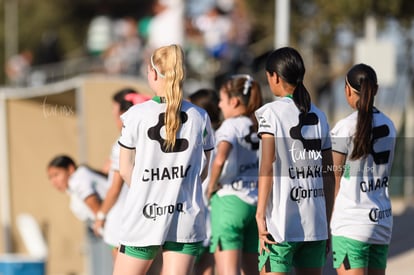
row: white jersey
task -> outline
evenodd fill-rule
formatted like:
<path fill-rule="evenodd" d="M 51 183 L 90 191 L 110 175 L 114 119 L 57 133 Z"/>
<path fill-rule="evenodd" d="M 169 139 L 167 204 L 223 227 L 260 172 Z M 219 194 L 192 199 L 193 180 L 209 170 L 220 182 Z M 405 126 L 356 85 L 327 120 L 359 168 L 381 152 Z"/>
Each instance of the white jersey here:
<path fill-rule="evenodd" d="M 96 172 L 85 166 L 79 166 L 74 173 L 70 176 L 69 180 L 67 193 L 70 195 L 70 208 L 73 213 L 79 220 L 91 223 L 95 218 L 93 211 L 89 208 L 85 202 L 85 199 L 91 195 L 96 194 L 102 201 L 105 196 L 108 189 L 108 185 L 106 177 Z"/>
<path fill-rule="evenodd" d="M 203 198 L 205 209 L 204 216 L 206 224 L 206 238 L 203 242 L 203 246 L 206 247 L 210 246 L 211 232 L 211 223 L 210 216 L 211 218 L 210 211 L 210 204 L 209 200 L 207 196 L 208 185 L 210 180 L 210 175 L 212 163 L 215 156 L 215 154 L 214 150 L 212 150 L 210 156 L 210 162 L 207 164 L 206 161 L 206 157 L 203 157 L 203 162 L 202 166 L 206 165 L 208 165 L 208 174 L 204 181 L 202 182 L 202 186 Z M 213 131 L 213 136 L 214 134 L 214 129 Z"/>
<path fill-rule="evenodd" d="M 130 187 L 124 207 L 122 223 L 121 244 L 132 246 L 162 245 L 165 241 L 180 242 L 188 243 L 202 241 L 206 238 L 203 197 L 200 174 L 202 169 L 204 151 L 214 149 L 214 139 L 209 118 L 204 110 L 186 101 L 182 102 L 181 113 L 182 125 L 177 135 L 176 145 L 171 152 L 166 152 L 163 141 L 165 134 L 164 120 L 166 104 L 159 102 L 160 97 L 154 97 L 154 99 L 134 106 L 121 116 L 124 124 L 119 142 L 121 146 L 136 150 L 135 166 L 132 173 Z"/>
<path fill-rule="evenodd" d="M 340 188 L 336 198 L 331 223 L 331 227 L 332 235 L 339 236 L 343 236 L 368 243 L 377 244 L 390 244 L 393 222 L 391 206 L 388 191 L 391 169 L 393 159 L 396 136 L 396 130 L 391 120 L 382 113 L 375 109 L 373 116 L 373 146 L 371 154 L 364 158 L 356 160 L 350 160 L 349 157 L 353 149 L 353 137 L 355 133 L 358 113 L 355 112 L 338 122 L 331 132 L 332 138 L 332 150 L 347 155 L 345 166 L 340 168 L 344 171 L 340 183 Z"/>
<path fill-rule="evenodd" d="M 267 133 L 275 137 L 275 160 L 273 164 L 273 185 L 266 211 L 266 219 L 267 229 L 277 242 L 289 241 L 294 242 L 323 240 L 328 238 L 325 201 L 323 185 L 322 164 L 322 151 L 331 148 L 328 123 L 324 114 L 312 104 L 309 112 L 306 117 L 301 114 L 291 98 L 285 97 L 267 104 L 255 112 L 259 123 L 258 135 Z"/>
<path fill-rule="evenodd" d="M 119 245 L 120 234 L 121 228 L 121 219 L 123 207 L 126 199 L 127 194 L 129 189 L 127 184 L 123 183 L 121 190 L 117 199 L 115 203 L 110 210 L 107 215 L 104 228 L 103 238 L 106 243 L 110 245 L 115 247 Z M 119 171 L 119 160 L 120 146 L 118 142 L 115 142 L 112 147 L 111 158 L 111 165 L 108 177 L 109 186 L 110 184 L 111 186 L 113 177 L 115 171 Z"/>
<path fill-rule="evenodd" d="M 216 139 L 216 145 L 223 141 L 230 143 L 232 148 L 222 170 L 219 181 L 222 187 L 217 193 L 218 196 L 235 195 L 248 204 L 257 205 L 258 160 L 259 146 L 259 140 L 257 136 L 257 132 L 253 129 L 253 124 L 250 118 L 243 116 L 225 119 L 215 135 Z"/>

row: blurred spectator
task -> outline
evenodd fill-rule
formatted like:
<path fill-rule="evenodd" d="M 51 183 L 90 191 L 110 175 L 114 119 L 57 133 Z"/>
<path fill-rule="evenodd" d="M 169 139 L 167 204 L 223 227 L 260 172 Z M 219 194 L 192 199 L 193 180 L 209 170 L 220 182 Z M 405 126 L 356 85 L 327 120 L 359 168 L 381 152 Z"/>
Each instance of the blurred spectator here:
<path fill-rule="evenodd" d="M 10 84 L 20 86 L 26 84 L 27 76 L 29 70 L 32 64 L 33 60 L 33 53 L 29 50 L 25 50 L 20 53 L 10 57 L 7 61 L 5 65 L 5 71 L 8 78 Z"/>
<path fill-rule="evenodd" d="M 216 0 L 216 5 L 224 12 L 228 13 L 232 11 L 234 7 L 235 3 L 238 0 Z"/>
<path fill-rule="evenodd" d="M 139 19 L 138 24 L 138 34 L 141 39 L 143 44 L 146 44 L 149 36 L 149 26 L 152 18 L 153 17 L 148 15 Z"/>
<path fill-rule="evenodd" d="M 223 58 L 228 45 L 228 40 L 232 24 L 230 18 L 221 13 L 218 7 L 214 6 L 205 14 L 201 16 L 196 19 L 195 24 L 196 28 L 200 30 L 203 36 L 205 48 L 210 55 L 215 58 Z"/>
<path fill-rule="evenodd" d="M 252 29 L 252 25 L 251 21 L 246 4 L 246 0 L 221 0 L 221 2 L 226 2 L 229 6 L 228 2 L 232 2 L 230 14 L 229 14 L 232 25 L 231 30 L 229 36 L 229 46 L 228 57 L 230 62 L 229 67 L 229 72 L 230 74 L 238 72 L 241 66 L 250 66 L 253 58 L 248 51 L 247 47 L 250 41 L 250 37 Z"/>
<path fill-rule="evenodd" d="M 137 32 L 137 23 L 135 19 L 131 17 L 126 17 L 115 22 L 114 27 L 115 41 L 103 54 L 105 68 L 108 73 L 115 74 L 119 74 L 119 73 L 132 75 L 138 73 L 141 60 L 141 51 L 142 47 L 140 39 Z"/>
<path fill-rule="evenodd" d="M 214 82 L 216 89 L 220 83 L 230 75 L 240 73 L 245 73 L 250 71 L 254 58 L 253 54 L 249 51 L 248 46 L 251 40 L 252 23 L 249 14 L 247 5 L 245 0 L 217 0 L 215 5 L 209 11 L 202 15 L 192 19 L 191 24 L 187 24 L 186 28 L 189 34 L 187 49 L 189 58 L 189 67 L 200 75 L 210 75 Z M 200 35 L 202 43 L 197 43 Z M 200 44 L 204 49 L 200 52 Z"/>
<path fill-rule="evenodd" d="M 108 49 L 108 48 L 112 43 L 113 39 L 112 24 L 112 20 L 108 16 L 104 15 L 100 15 L 93 18 L 90 23 L 87 33 L 87 39 L 86 44 L 88 53 L 94 56 L 99 56 L 103 52 Z"/>
<path fill-rule="evenodd" d="M 216 0 L 186 0 L 186 17 L 192 19 L 196 18 L 201 15 L 206 13 L 209 10 L 215 5 Z"/>
<path fill-rule="evenodd" d="M 154 17 L 149 21 L 148 32 L 148 39 L 147 43 L 148 51 L 151 52 L 155 49 L 163 46 L 173 44 L 177 44 L 182 46 L 184 42 L 184 22 L 183 18 L 184 14 L 184 5 L 183 0 L 156 0 L 153 7 Z"/>
<path fill-rule="evenodd" d="M 59 38 L 56 32 L 50 30 L 43 33 L 41 39 L 40 43 L 36 51 L 34 61 L 34 65 L 40 65 L 53 63 L 60 62 L 62 58 L 62 53 L 59 42 Z"/>

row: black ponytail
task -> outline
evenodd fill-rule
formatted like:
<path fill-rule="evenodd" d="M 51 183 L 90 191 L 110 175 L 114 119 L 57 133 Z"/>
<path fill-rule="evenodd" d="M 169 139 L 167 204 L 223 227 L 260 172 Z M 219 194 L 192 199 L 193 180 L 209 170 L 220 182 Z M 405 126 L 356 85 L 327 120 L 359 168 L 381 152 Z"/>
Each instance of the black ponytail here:
<path fill-rule="evenodd" d="M 362 158 L 369 154 L 372 147 L 372 136 L 373 114 L 373 108 L 374 98 L 378 89 L 377 78 L 375 71 L 370 66 L 363 64 L 357 64 L 351 68 L 347 75 L 347 84 L 359 95 L 359 99 L 356 104 L 356 107 L 358 111 L 356 130 L 353 140 L 354 146 L 350 158 L 354 160 Z"/>
<path fill-rule="evenodd" d="M 302 81 L 300 81 L 295 88 L 293 94 L 293 99 L 296 105 L 302 114 L 303 113 L 308 113 L 310 109 L 311 105 L 311 100 L 310 95 L 305 86 L 304 86 Z"/>
<path fill-rule="evenodd" d="M 300 112 L 305 113 L 309 112 L 311 105 L 311 98 L 309 93 L 303 83 L 303 79 L 305 74 L 305 68 L 303 60 L 301 56 L 298 51 L 293 48 L 289 47 L 284 47 L 274 50 L 268 57 L 266 63 L 266 71 L 271 74 L 276 73 L 280 77 L 286 82 L 291 85 L 295 87 L 293 94 L 293 99 Z"/>

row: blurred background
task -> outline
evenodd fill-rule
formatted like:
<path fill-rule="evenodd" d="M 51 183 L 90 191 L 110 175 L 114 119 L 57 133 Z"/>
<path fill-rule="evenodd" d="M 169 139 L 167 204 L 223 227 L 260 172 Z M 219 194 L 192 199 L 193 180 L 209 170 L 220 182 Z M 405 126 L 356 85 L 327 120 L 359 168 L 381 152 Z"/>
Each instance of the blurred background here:
<path fill-rule="evenodd" d="M 48 185 L 45 171 L 48 160 L 58 153 L 71 154 L 79 163 L 87 163 L 97 168 L 102 167 L 117 136 L 115 126 L 106 122 L 112 120 L 110 112 L 111 95 L 124 86 L 135 87 L 144 93 L 152 94 L 146 85 L 146 68 L 148 59 L 153 49 L 165 44 L 180 43 L 186 52 L 187 78 L 184 89 L 187 96 L 201 87 L 217 88 L 227 76 L 237 73 L 250 73 L 261 83 L 266 100 L 273 100 L 266 83 L 264 64 L 267 54 L 277 47 L 289 45 L 298 49 L 303 56 L 307 70 L 305 82 L 314 102 L 326 113 L 332 126 L 340 118 L 351 112 L 343 97 L 345 72 L 355 63 L 363 62 L 372 66 L 378 74 L 380 89 L 376 99 L 376 106 L 392 118 L 399 132 L 390 194 L 394 201 L 404 209 L 413 202 L 414 107 L 413 100 L 414 38 L 414 2 L 410 0 L 335 0 L 132 0 L 0 0 L 0 95 L 0 205 L 1 228 L 0 253 L 26 253 L 27 249 L 16 228 L 16 216 L 28 212 L 36 218 L 48 245 L 47 274 L 88 274 L 88 250 L 84 247 L 82 226 L 67 209 L 67 201 Z M 400 248 L 394 247 L 391 254 L 407 250 L 402 243 Z"/>
<path fill-rule="evenodd" d="M 354 61 L 355 43 L 367 36 L 366 27 L 367 17 L 375 19 L 376 39 L 387 40 L 394 44 L 396 55 L 394 59 L 400 66 L 409 61 L 413 33 L 412 22 L 414 3 L 408 0 L 360 0 L 358 4 L 345 0 L 332 1 L 320 0 L 283 0 L 278 2 L 289 2 L 289 9 L 281 8 L 279 18 L 275 18 L 277 1 L 227 0 L 56 0 L 2 0 L 0 10 L 2 17 L 0 24 L 0 44 L 5 48 L 0 53 L 1 70 L 0 81 L 3 85 L 36 85 L 69 77 L 87 72 L 104 71 L 108 73 L 137 75 L 147 49 L 156 46 L 163 41 L 174 40 L 182 43 L 188 55 L 190 77 L 200 77 L 208 81 L 221 74 L 247 68 L 255 72 L 262 71 L 261 60 L 275 45 L 276 35 L 280 35 L 275 25 L 278 19 L 287 29 L 285 43 L 300 49 L 305 56 L 307 67 L 315 93 L 321 93 L 330 82 Z M 158 22 L 173 23 L 163 25 Z"/>

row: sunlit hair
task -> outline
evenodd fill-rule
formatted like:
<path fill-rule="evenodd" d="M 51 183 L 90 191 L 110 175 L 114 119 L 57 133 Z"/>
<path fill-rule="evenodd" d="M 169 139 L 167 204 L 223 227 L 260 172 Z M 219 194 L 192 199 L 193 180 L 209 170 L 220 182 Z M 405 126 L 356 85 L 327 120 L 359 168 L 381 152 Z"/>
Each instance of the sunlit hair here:
<path fill-rule="evenodd" d="M 346 83 L 359 97 L 356 106 L 358 113 L 356 129 L 353 139 L 354 146 L 350 158 L 355 160 L 367 156 L 370 152 L 372 145 L 372 136 L 373 110 L 374 98 L 378 90 L 377 77 L 373 68 L 365 64 L 361 63 L 353 66 L 348 72 L 346 76 Z"/>
<path fill-rule="evenodd" d="M 231 76 L 222 86 L 220 90 L 225 92 L 229 97 L 239 97 L 240 101 L 246 108 L 244 115 L 250 117 L 255 124 L 257 123 L 254 113 L 262 104 L 263 100 L 260 85 L 250 75 L 246 74 L 239 74 Z"/>
<path fill-rule="evenodd" d="M 177 133 L 181 126 L 181 120 L 180 113 L 183 97 L 183 92 L 182 88 L 185 75 L 184 55 L 180 46 L 174 44 L 167 46 L 161 47 L 155 50 L 152 56 L 152 66 L 157 69 L 157 74 L 164 76 L 165 84 L 166 103 L 165 124 L 166 133 L 165 144 L 166 149 L 170 152 L 175 145 Z"/>

